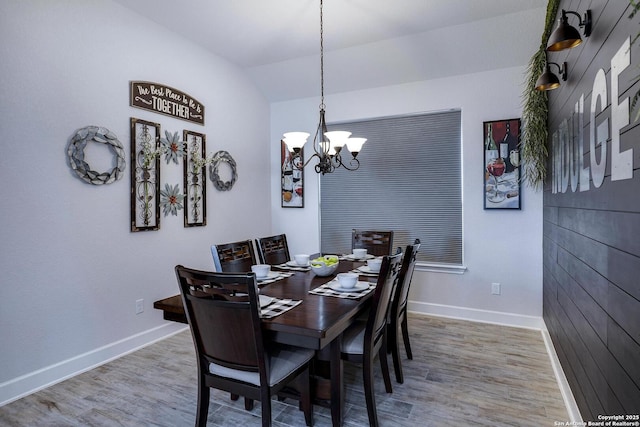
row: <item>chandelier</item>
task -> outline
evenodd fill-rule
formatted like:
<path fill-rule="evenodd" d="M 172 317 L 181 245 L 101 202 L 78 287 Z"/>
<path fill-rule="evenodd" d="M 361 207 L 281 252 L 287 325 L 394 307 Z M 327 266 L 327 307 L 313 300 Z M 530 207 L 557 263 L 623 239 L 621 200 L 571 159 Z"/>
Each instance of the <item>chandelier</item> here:
<path fill-rule="evenodd" d="M 321 98 L 319 123 L 314 137 L 313 146 L 314 154 L 302 165 L 293 166 L 302 169 L 314 158 L 318 158 L 318 162 L 315 166 L 315 171 L 322 174 L 331 173 L 337 168 L 342 167 L 351 171 L 357 170 L 361 166 L 357 156 L 366 140 L 365 138 L 351 138 L 351 132 L 341 131 L 328 132 L 325 120 L 324 87 L 324 56 L 323 33 L 323 0 L 320 0 L 320 66 Z M 305 132 L 287 132 L 282 140 L 292 152 L 292 157 L 299 156 L 301 150 L 310 134 Z M 345 144 L 352 157 L 349 161 L 343 159 L 341 154 Z"/>

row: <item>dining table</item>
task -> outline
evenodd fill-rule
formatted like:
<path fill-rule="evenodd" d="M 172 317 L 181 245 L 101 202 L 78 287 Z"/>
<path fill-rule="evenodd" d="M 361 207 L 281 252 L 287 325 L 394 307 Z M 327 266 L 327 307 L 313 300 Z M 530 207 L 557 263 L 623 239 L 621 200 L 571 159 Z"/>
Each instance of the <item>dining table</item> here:
<path fill-rule="evenodd" d="M 275 342 L 317 350 L 317 357 L 326 360 L 328 365 L 330 394 L 329 401 L 333 426 L 342 426 L 343 420 L 345 394 L 343 376 L 343 362 L 341 358 L 342 334 L 368 306 L 378 276 L 362 273 L 357 281 L 370 283 L 370 289 L 358 295 L 345 296 L 335 292 L 315 293 L 330 287 L 328 283 L 336 279 L 335 275 L 341 272 L 356 271 L 364 266 L 365 262 L 342 258 L 335 273 L 325 277 L 317 276 L 313 271 L 303 268 L 296 268 L 292 262 L 281 268 L 273 265 L 271 275 L 275 276 L 279 272 L 284 273 L 277 278 L 258 283 L 261 295 L 281 300 L 302 301 L 291 308 L 275 316 L 261 320 L 265 337 Z M 181 302 L 179 295 L 155 302 L 154 307 L 165 311 L 165 319 L 180 321 Z"/>

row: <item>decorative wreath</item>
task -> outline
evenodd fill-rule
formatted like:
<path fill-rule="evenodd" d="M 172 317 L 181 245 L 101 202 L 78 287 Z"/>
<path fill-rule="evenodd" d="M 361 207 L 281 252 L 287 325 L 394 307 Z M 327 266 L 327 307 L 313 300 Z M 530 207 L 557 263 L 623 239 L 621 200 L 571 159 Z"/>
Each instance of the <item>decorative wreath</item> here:
<path fill-rule="evenodd" d="M 210 174 L 210 178 L 215 188 L 221 191 L 227 191 L 231 189 L 238 178 L 235 161 L 227 151 L 219 151 L 214 154 L 212 163 L 209 168 Z M 228 164 L 231 169 L 231 179 L 226 182 L 222 181 L 218 173 L 218 169 L 221 163 L 223 162 Z"/>
<path fill-rule="evenodd" d="M 125 167 L 125 156 L 123 147 L 114 134 L 106 128 L 94 126 L 88 126 L 77 131 L 71 139 L 67 152 L 70 162 L 71 167 L 82 180 L 94 185 L 109 184 L 121 179 L 124 173 Z M 117 165 L 108 173 L 101 173 L 91 170 L 90 166 L 84 161 L 84 149 L 90 141 L 107 144 L 112 148 L 117 158 Z"/>

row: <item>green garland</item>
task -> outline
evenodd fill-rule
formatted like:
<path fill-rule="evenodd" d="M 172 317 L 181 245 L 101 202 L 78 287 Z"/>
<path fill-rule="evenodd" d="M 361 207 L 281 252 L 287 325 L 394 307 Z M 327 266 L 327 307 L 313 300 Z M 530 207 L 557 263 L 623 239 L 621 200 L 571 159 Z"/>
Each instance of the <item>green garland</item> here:
<path fill-rule="evenodd" d="M 522 162 L 524 166 L 523 179 L 529 186 L 535 189 L 541 189 L 547 174 L 547 165 L 548 151 L 547 147 L 548 133 L 548 97 L 546 91 L 535 90 L 535 82 L 543 72 L 547 63 L 546 54 L 546 45 L 554 24 L 559 5 L 559 0 L 549 0 L 547 7 L 545 26 L 540 46 L 538 50 L 529 61 L 525 83 L 523 115 L 523 129 L 520 147 Z"/>

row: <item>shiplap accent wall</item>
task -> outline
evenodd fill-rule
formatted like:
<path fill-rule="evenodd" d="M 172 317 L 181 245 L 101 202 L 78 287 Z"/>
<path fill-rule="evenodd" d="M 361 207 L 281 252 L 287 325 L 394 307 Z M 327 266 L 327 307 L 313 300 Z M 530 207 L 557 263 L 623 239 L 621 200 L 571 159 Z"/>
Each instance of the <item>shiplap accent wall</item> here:
<path fill-rule="evenodd" d="M 632 79 L 639 73 L 640 43 L 625 49 L 624 44 L 640 30 L 640 16 L 629 20 L 629 1 L 613 0 L 561 1 L 560 9 L 574 10 L 582 14 L 589 8 L 593 14 L 593 33 L 582 45 L 566 51 L 548 54 L 549 62 L 568 62 L 569 78 L 560 88 L 549 93 L 549 119 L 550 141 L 559 144 L 564 140 L 578 148 L 582 130 L 583 168 L 588 168 L 589 188 L 572 185 L 572 177 L 580 176 L 579 165 L 570 161 L 570 150 L 565 150 L 564 162 L 555 162 L 562 151 L 552 149 L 552 169 L 544 188 L 543 291 L 544 319 L 584 421 L 597 420 L 599 415 L 640 414 L 640 169 L 640 121 L 635 121 L 635 111 L 631 111 L 629 124 L 616 131 L 616 119 L 624 116 L 615 111 L 640 88 Z M 591 116 L 600 136 L 608 129 L 605 159 L 601 148 L 596 148 L 596 163 L 606 160 L 604 182 L 596 188 L 597 169 L 591 157 L 590 140 Z M 629 179 L 611 180 L 612 159 L 616 153 L 632 150 L 633 176 Z M 594 89 L 604 85 L 595 83 L 599 69 L 604 71 L 607 98 L 592 105 Z M 615 78 L 616 71 L 612 72 L 612 58 L 630 54 L 630 64 Z M 620 149 L 616 149 L 610 136 L 620 134 Z M 577 27 L 577 17 L 570 17 L 568 22 Z M 581 96 L 585 102 L 583 112 L 579 113 Z M 618 82 L 617 97 L 612 78 Z"/>

